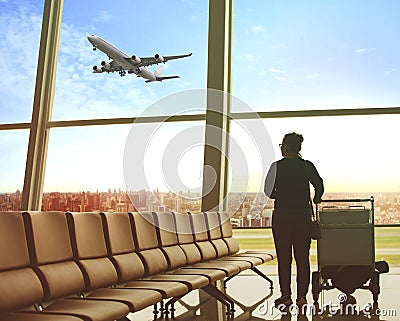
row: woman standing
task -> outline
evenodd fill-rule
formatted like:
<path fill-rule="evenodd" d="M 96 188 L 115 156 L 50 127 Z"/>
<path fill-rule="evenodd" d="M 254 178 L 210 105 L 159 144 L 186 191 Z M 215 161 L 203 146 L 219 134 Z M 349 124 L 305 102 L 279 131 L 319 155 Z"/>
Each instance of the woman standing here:
<path fill-rule="evenodd" d="M 319 203 L 324 190 L 323 181 L 312 162 L 303 159 L 300 154 L 303 136 L 296 133 L 290 133 L 285 135 L 280 146 L 283 159 L 273 163 L 270 168 L 266 177 L 264 191 L 269 198 L 274 199 L 274 210 L 272 220 L 272 228 L 278 263 L 278 269 L 281 297 L 275 300 L 275 306 L 288 306 L 292 305 L 291 292 L 291 276 L 292 248 L 296 263 L 297 273 L 297 297 L 296 302 L 299 307 L 307 303 L 306 298 L 310 281 L 310 272 L 309 253 L 311 241 L 310 233 L 311 229 L 312 204 L 310 198 L 310 191 L 309 182 L 314 186 L 314 203 Z"/>

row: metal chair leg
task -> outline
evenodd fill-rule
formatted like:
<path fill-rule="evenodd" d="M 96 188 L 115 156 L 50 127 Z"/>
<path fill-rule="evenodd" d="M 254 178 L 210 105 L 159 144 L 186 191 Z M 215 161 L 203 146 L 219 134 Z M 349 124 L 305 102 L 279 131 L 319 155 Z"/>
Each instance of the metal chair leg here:
<path fill-rule="evenodd" d="M 219 290 L 214 286 L 210 284 L 206 286 L 201 289 L 203 290 L 212 296 L 227 307 L 228 309 L 228 313 L 232 315 L 235 311 L 234 306 L 234 301 L 227 295 Z"/>
<path fill-rule="evenodd" d="M 251 270 L 253 271 L 264 279 L 269 282 L 270 286 L 270 289 L 273 289 L 273 281 L 267 276 L 255 267 L 252 267 Z"/>

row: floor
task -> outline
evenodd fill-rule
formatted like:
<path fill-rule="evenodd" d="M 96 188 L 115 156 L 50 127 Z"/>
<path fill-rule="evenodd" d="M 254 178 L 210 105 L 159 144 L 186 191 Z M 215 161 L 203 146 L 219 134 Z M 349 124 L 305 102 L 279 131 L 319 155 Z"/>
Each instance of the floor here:
<path fill-rule="evenodd" d="M 270 291 L 268 282 L 250 272 L 236 277 L 229 281 L 226 293 L 235 300 L 235 311 L 233 316 L 225 315 L 226 308 L 201 290 L 192 292 L 180 300 L 175 306 L 176 310 L 173 315 L 169 314 L 167 317 L 153 314 L 153 307 L 129 315 L 129 320 L 147 321 L 151 320 L 202 321 L 244 321 L 267 320 L 295 321 L 336 320 L 351 320 L 355 321 L 362 320 L 389 321 L 400 320 L 400 302 L 398 298 L 400 287 L 400 271 L 391 269 L 390 273 L 380 275 L 380 281 L 381 291 L 379 297 L 377 315 L 371 315 L 369 309 L 372 302 L 372 296 L 370 290 L 357 289 L 353 295 L 356 299 L 357 303 L 347 308 L 343 308 L 340 303 L 343 299 L 343 293 L 336 289 L 323 291 L 320 297 L 319 303 L 324 312 L 316 312 L 312 305 L 311 287 L 307 298 L 309 305 L 307 305 L 303 313 L 299 315 L 294 306 L 288 311 L 282 313 L 273 307 L 273 302 L 279 295 L 278 280 L 275 267 L 267 267 L 262 270 L 270 277 L 274 283 L 274 289 Z M 292 281 L 295 290 L 295 276 Z"/>

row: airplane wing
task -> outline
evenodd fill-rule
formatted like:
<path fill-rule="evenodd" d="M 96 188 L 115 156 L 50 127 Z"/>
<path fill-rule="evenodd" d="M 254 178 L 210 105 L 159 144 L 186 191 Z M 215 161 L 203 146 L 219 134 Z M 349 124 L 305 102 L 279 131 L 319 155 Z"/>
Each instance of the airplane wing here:
<path fill-rule="evenodd" d="M 145 66 L 149 66 L 155 64 L 167 62 L 167 61 L 177 59 L 188 57 L 192 55 L 192 53 L 188 54 L 180 55 L 166 56 L 162 56 L 158 54 L 152 57 L 140 57 L 140 63 L 134 65 L 137 67 Z M 131 58 L 125 58 L 126 61 L 131 62 Z"/>

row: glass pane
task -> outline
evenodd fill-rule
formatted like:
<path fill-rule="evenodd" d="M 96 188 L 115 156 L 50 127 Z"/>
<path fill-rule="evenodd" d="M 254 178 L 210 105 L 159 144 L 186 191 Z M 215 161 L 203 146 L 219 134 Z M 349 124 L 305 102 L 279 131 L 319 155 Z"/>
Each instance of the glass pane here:
<path fill-rule="evenodd" d="M 199 212 L 201 204 L 200 188 L 202 180 L 201 171 L 203 162 L 204 122 L 189 122 L 185 123 L 165 123 L 103 126 L 91 126 L 76 128 L 55 128 L 51 129 L 44 187 L 43 206 L 46 210 L 95 211 L 133 211 L 137 210 L 154 211 L 172 210 L 183 211 L 189 210 Z"/>
<path fill-rule="evenodd" d="M 115 5 L 110 5 L 110 1 L 89 1 L 65 0 L 62 27 L 61 31 L 53 116 L 53 120 L 125 117 L 139 116 L 152 103 L 167 95 L 183 90 L 206 87 L 206 68 L 208 17 L 208 6 L 206 1 L 176 1 L 172 2 L 159 0 L 149 2 L 124 0 Z M 122 78 L 118 73 L 93 73 L 93 66 L 97 65 L 100 69 L 102 61 L 109 62 L 108 56 L 98 49 L 94 52 L 92 44 L 88 42 L 87 35 L 97 35 L 123 52 L 129 57 L 133 55 L 140 57 L 154 57 L 156 53 L 164 56 L 194 53 L 190 56 L 147 67 L 152 73 L 160 66 L 165 67 L 162 76 L 179 76 L 182 78 L 146 83 L 144 78 L 128 73 Z M 167 108 L 158 111 L 158 115 L 165 115 L 174 112 Z M 129 66 L 134 63 L 128 58 Z M 144 76 L 145 70 L 139 74 Z M 134 66 L 131 71 L 137 71 Z"/>
<path fill-rule="evenodd" d="M 273 1 L 255 0 L 250 3 L 246 1 L 235 1 L 235 18 L 233 64 L 233 93 L 258 111 L 347 108 L 387 107 L 400 106 L 400 92 L 398 88 L 400 80 L 400 43 L 396 41 L 400 23 L 397 13 L 400 9 L 400 2 L 396 1 L 363 0 L 347 1 Z"/>
<path fill-rule="evenodd" d="M 44 0 L 26 1 L 23 0 L 19 1 L 0 1 L 0 61 L 2 61 L 2 75 L 0 78 L 0 93 L 2 103 L 0 107 L 0 123 L 25 122 L 29 122 L 31 118 L 37 66 Z"/>
<path fill-rule="evenodd" d="M 135 205 L 138 210 L 166 211 L 173 210 L 180 212 L 185 211 L 199 212 L 201 207 L 202 173 L 203 173 L 205 122 L 181 122 L 179 123 L 163 123 L 134 125 L 128 137 L 124 153 L 124 175 L 126 186 Z M 146 196 L 147 206 L 144 206 L 143 196 L 148 190 L 151 194 Z"/>
<path fill-rule="evenodd" d="M 20 210 L 21 201 L 24 178 L 29 133 L 27 130 L 16 130 L 14 131 L 0 131 L 0 149 L 3 151 L 0 155 L 0 211 L 13 210 Z"/>
<path fill-rule="evenodd" d="M 56 192 L 103 191 L 118 189 L 123 189 L 122 162 L 123 151 L 126 138 L 130 125 L 122 125 L 120 126 L 92 126 L 72 128 L 54 128 L 50 132 L 44 187 L 44 192 Z"/>
<path fill-rule="evenodd" d="M 304 136 L 304 140 L 301 153 L 305 159 L 312 161 L 324 180 L 325 188 L 324 198 L 341 198 L 368 197 L 372 195 L 375 197 L 375 213 L 376 223 L 388 224 L 400 222 L 400 208 L 399 204 L 400 192 L 400 172 L 397 167 L 400 162 L 400 151 L 397 147 L 396 139 L 400 134 L 398 125 L 400 121 L 400 115 L 377 115 L 375 116 L 349 116 L 294 118 L 268 119 L 263 120 L 273 145 L 276 160 L 281 158 L 279 146 L 284 135 L 291 132 L 298 132 Z M 253 185 L 248 191 L 252 193 L 247 201 L 248 205 L 245 213 L 250 212 L 251 217 L 262 214 L 259 207 L 252 205 L 262 203 L 262 201 L 254 201 L 256 194 L 263 198 L 266 203 L 262 210 L 272 209 L 272 202 L 263 196 L 263 189 L 257 189 L 253 187 L 263 185 L 266 173 L 258 170 L 257 175 L 252 176 Z M 248 120 L 248 128 L 254 125 L 258 120 Z M 233 122 L 232 127 L 232 134 L 234 138 L 237 131 Z M 249 152 L 246 157 L 251 158 L 258 156 Z M 267 158 L 264 162 L 270 166 L 271 160 Z M 247 145 L 242 145 L 242 150 L 247 150 Z M 244 185 L 242 192 L 247 190 Z"/>
<path fill-rule="evenodd" d="M 42 206 L 43 210 L 81 211 L 104 210 L 111 208 L 117 210 L 117 203 L 124 203 L 124 188 L 122 172 L 122 158 L 125 140 L 130 127 L 128 124 L 124 126 L 116 126 L 65 128 L 52 129 L 50 133 Z"/>

